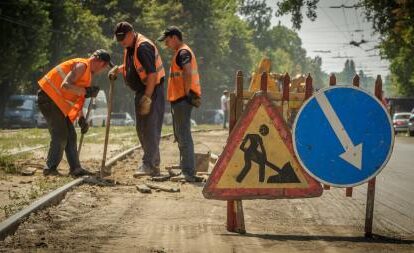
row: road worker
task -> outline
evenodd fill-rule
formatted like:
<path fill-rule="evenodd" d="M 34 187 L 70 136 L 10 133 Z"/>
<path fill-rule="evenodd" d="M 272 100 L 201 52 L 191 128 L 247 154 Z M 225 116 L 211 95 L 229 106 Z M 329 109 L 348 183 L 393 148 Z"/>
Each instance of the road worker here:
<path fill-rule="evenodd" d="M 82 168 L 79 160 L 79 156 L 77 150 L 77 137 L 73 122 L 77 119 L 82 133 L 87 133 L 89 126 L 84 117 L 82 110 L 84 104 L 85 98 L 96 97 L 99 91 L 99 87 L 95 86 L 91 86 L 92 77 L 101 72 L 108 66 L 112 66 L 110 55 L 104 49 L 99 49 L 92 54 L 90 58 L 77 58 L 68 60 L 56 66 L 38 81 L 40 88 L 38 94 L 38 106 L 46 120 L 51 138 L 46 164 L 43 171 L 43 175 L 60 175 L 57 169 L 62 159 L 64 151 L 65 151 L 70 170 L 69 174 L 75 177 L 92 174 L 87 170 Z"/>
<path fill-rule="evenodd" d="M 180 153 L 180 165 L 182 172 L 181 178 L 189 182 L 199 181 L 197 176 L 196 178 L 194 147 L 191 131 L 191 115 L 193 107 L 199 107 L 201 103 L 201 95 L 200 80 L 196 58 L 190 47 L 183 42 L 183 36 L 181 31 L 177 26 L 169 26 L 158 39 L 158 41 L 165 41 L 165 45 L 174 52 L 171 62 L 168 81 L 167 98 L 171 105 L 172 116 L 173 120 L 174 134 L 177 141 Z"/>
<path fill-rule="evenodd" d="M 142 34 L 135 32 L 133 26 L 127 22 L 119 22 L 114 29 L 114 36 L 119 43 L 124 49 L 124 57 L 123 64 L 112 69 L 109 74 L 110 79 L 115 80 L 118 73 L 122 73 L 126 85 L 135 92 L 136 131 L 144 152 L 142 162 L 133 175 L 134 177 L 149 176 L 158 176 L 160 173 L 160 152 L 159 147 L 165 107 L 164 84 L 165 70 L 164 72 L 163 64 L 156 45 Z"/>

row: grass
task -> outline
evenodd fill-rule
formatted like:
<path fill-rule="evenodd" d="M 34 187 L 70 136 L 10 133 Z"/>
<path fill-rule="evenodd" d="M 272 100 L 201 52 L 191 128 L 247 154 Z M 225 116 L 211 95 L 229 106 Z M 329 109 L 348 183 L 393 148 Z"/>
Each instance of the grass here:
<path fill-rule="evenodd" d="M 4 130 L 0 131 L 0 152 L 4 154 L 6 152 L 13 149 L 20 149 L 24 147 L 32 147 L 40 145 L 46 145 L 49 141 L 49 133 L 47 129 L 42 129 L 35 128 L 31 129 L 22 129 L 14 131 Z"/>
<path fill-rule="evenodd" d="M 5 158 L 5 155 L 25 148 L 30 148 L 40 146 L 47 146 L 50 141 L 50 136 L 47 129 L 42 129 L 34 128 L 32 129 L 6 130 L 0 130 L 0 167 L 5 164 L 10 164 L 8 158 Z M 109 143 L 120 145 L 123 147 L 127 148 L 137 144 L 138 142 L 135 126 L 111 126 L 109 134 Z M 85 136 L 85 143 L 103 144 L 105 136 L 105 127 L 92 127 Z M 162 129 L 162 134 L 173 133 L 173 127 L 170 125 L 164 125 Z M 205 129 L 218 128 L 218 126 L 212 125 L 198 125 L 192 129 Z M 81 135 L 77 127 L 78 139 L 79 139 Z"/>
<path fill-rule="evenodd" d="M 7 174 L 20 174 L 22 167 L 19 162 L 20 161 L 27 159 L 29 156 L 26 154 L 22 154 L 14 156 L 0 154 L 0 170 Z"/>
<path fill-rule="evenodd" d="M 4 212 L 5 217 L 8 217 L 19 211 L 30 204 L 36 199 L 68 183 L 74 179 L 67 177 L 56 177 L 51 179 L 44 177 L 39 177 L 34 183 L 28 190 L 22 193 L 16 192 L 18 191 L 13 191 L 9 190 L 8 193 L 9 203 L 4 205 L 0 206 L 0 210 Z"/>

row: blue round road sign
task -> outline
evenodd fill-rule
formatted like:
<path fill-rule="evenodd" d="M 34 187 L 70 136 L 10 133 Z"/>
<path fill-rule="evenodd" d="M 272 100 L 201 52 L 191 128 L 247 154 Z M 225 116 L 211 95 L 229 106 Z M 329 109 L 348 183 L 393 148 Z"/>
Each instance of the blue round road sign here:
<path fill-rule="evenodd" d="M 296 155 L 299 161 L 306 171 L 321 182 L 330 185 L 340 187 L 349 187 L 361 184 L 376 176 L 386 164 L 391 155 L 394 141 L 394 133 L 390 116 L 379 100 L 367 92 L 359 88 L 351 86 L 333 86 L 319 91 L 306 101 L 298 113 L 293 126 L 293 142 Z"/>

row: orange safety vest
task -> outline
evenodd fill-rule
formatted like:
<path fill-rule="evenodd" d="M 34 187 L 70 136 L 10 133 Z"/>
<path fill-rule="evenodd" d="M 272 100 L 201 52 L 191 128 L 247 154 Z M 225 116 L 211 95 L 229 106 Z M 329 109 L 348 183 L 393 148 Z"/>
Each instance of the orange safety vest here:
<path fill-rule="evenodd" d="M 73 122 L 78 116 L 80 111 L 81 111 L 85 100 L 85 96 L 79 96 L 67 91 L 61 87 L 62 83 L 64 79 L 71 70 L 76 63 L 83 63 L 87 66 L 86 70 L 82 76 L 73 84 L 80 87 L 90 87 L 92 78 L 90 67 L 90 60 L 83 58 L 76 58 L 64 62 L 55 67 L 39 80 L 38 83 L 41 89 L 52 99 L 62 112 L 66 116 Z"/>
<path fill-rule="evenodd" d="M 191 61 L 192 77 L 192 82 L 190 88 L 190 90 L 197 94 L 199 96 L 201 96 L 201 91 L 200 82 L 197 63 L 196 58 L 192 50 L 184 43 L 176 52 L 172 59 L 169 76 L 168 83 L 167 97 L 170 102 L 175 101 L 185 96 L 184 76 L 184 72 L 182 68 L 176 63 L 176 58 L 181 49 L 185 49 L 190 52 L 192 57 Z"/>
<path fill-rule="evenodd" d="M 156 84 L 159 84 L 161 80 L 165 75 L 165 72 L 162 61 L 157 48 L 153 42 L 141 34 L 137 33 L 137 36 L 135 45 L 135 49 L 133 53 L 134 65 L 137 72 L 141 80 L 144 84 L 146 84 L 147 74 L 145 70 L 139 60 L 137 56 L 137 52 L 138 48 L 143 42 L 147 42 L 154 47 L 155 51 L 155 64 L 157 77 L 156 80 Z M 124 79 L 126 80 L 126 66 L 127 50 L 125 47 L 124 52 L 124 60 L 122 68 L 122 71 Z"/>

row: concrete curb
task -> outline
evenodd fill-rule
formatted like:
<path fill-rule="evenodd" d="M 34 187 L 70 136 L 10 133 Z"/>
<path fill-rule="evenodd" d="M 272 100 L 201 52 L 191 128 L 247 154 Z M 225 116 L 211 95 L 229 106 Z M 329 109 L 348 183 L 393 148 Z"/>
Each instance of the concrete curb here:
<path fill-rule="evenodd" d="M 27 207 L 0 223 L 0 240 L 4 240 L 7 236 L 14 233 L 17 229 L 21 222 L 26 218 L 32 213 L 40 210 L 52 205 L 57 204 L 65 197 L 66 193 L 74 187 L 82 184 L 85 178 L 79 178 L 74 180 L 67 184 L 51 192 L 37 200 Z"/>

